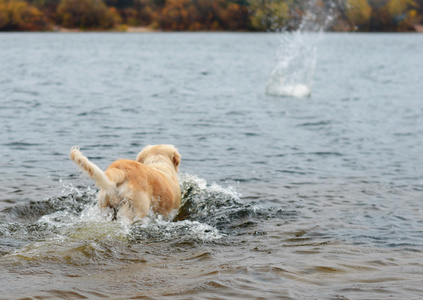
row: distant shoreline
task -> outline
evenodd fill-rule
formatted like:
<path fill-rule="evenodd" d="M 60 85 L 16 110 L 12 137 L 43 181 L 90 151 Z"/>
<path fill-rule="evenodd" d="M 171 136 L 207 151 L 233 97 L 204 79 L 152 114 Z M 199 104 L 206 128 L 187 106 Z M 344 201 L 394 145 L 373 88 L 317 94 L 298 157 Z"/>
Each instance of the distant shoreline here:
<path fill-rule="evenodd" d="M 96 29 L 85 30 L 77 28 L 67 28 L 63 27 L 55 26 L 52 31 L 55 32 L 67 33 L 86 32 L 119 32 L 138 33 L 159 32 L 160 32 L 160 30 L 156 30 L 152 28 L 145 26 L 125 26 L 123 25 L 116 28 L 110 29 L 108 30 L 104 29 L 94 30 Z"/>
<path fill-rule="evenodd" d="M 219 32 L 223 33 L 227 32 L 252 33 L 265 33 L 270 31 L 249 31 L 241 30 L 237 31 L 225 30 L 203 30 L 195 31 L 187 30 L 183 31 L 175 30 L 168 30 L 154 29 L 150 27 L 144 26 L 130 26 L 122 25 L 116 28 L 108 29 L 91 29 L 69 28 L 55 26 L 50 30 L 18 30 L 4 31 L 0 30 L 0 34 L 4 33 L 35 32 L 33 33 L 42 32 L 72 33 L 86 33 L 93 32 L 116 33 L 148 33 L 171 32 L 190 32 L 194 33 L 202 32 L 206 33 L 210 32 Z M 373 31 L 356 31 L 330 30 L 324 32 L 328 33 L 369 33 L 373 34 L 384 33 L 423 33 L 423 24 L 414 24 L 413 26 L 414 30 L 406 31 L 381 31 L 377 32 Z M 269 33 L 275 33 L 274 31 Z"/>
<path fill-rule="evenodd" d="M 136 33 L 143 33 L 166 32 L 248 32 L 253 33 L 264 32 L 268 32 L 270 31 L 265 31 L 227 30 L 199 30 L 195 31 L 191 30 L 169 30 L 155 29 L 151 27 L 147 26 L 129 26 L 124 24 L 110 29 L 91 29 L 71 28 L 67 28 L 59 26 L 54 26 L 49 29 L 45 30 L 8 30 L 4 31 L 0 30 L 0 34 L 2 33 L 19 32 L 51 32 L 68 33 L 72 33 L 103 32 L 107 32 Z M 405 31 L 362 31 L 340 30 L 329 30 L 324 32 L 343 33 L 408 33 L 423 33 L 423 24 L 413 24 L 411 26 L 413 30 Z"/>

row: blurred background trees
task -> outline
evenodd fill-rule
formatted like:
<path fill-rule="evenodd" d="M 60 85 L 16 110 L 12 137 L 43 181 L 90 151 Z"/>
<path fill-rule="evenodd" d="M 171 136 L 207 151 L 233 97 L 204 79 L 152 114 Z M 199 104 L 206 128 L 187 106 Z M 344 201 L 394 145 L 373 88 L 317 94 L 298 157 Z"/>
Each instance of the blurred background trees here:
<path fill-rule="evenodd" d="M 0 0 L 0 30 L 11 31 L 37 31 L 42 30 L 48 27 L 47 19 L 43 13 L 37 8 L 28 4 L 29 3 L 19 0 Z"/>
<path fill-rule="evenodd" d="M 305 15 L 309 12 L 316 12 L 317 19 L 322 17 L 322 13 L 329 14 L 333 17 L 333 21 L 327 30 L 340 31 L 411 31 L 417 28 L 423 28 L 420 24 L 423 20 L 423 0 L 262 0 L 26 0 L 0 0 L 0 30 L 6 31 L 49 30 L 60 27 L 87 30 L 108 30 L 120 27 L 124 29 L 130 26 L 144 26 L 154 29 L 173 31 L 226 30 L 239 31 L 269 31 L 292 30 L 297 29 Z"/>
<path fill-rule="evenodd" d="M 290 7 L 292 7 L 292 0 L 249 0 L 248 4 L 250 12 L 250 20 L 252 28 L 259 30 L 267 30 L 276 31 L 282 29 L 286 26 L 289 21 L 290 17 Z"/>
<path fill-rule="evenodd" d="M 409 31 L 413 29 L 413 25 L 422 22 L 422 14 L 417 9 L 421 6 L 413 0 L 347 0 L 347 4 L 344 9 L 346 13 L 346 21 L 349 23 L 352 30 L 365 31 Z"/>
<path fill-rule="evenodd" d="M 248 30 L 248 11 L 246 7 L 234 2 L 221 0 L 166 0 L 163 7 L 155 17 L 155 27 L 167 30 L 196 30 Z"/>
<path fill-rule="evenodd" d="M 119 14 L 117 12 L 116 8 L 112 7 L 107 7 L 105 3 L 101 0 L 61 0 L 61 1 L 57 8 L 57 14 L 56 18 L 58 23 L 59 24 L 66 28 L 95 29 L 109 29 L 114 27 L 119 24 L 121 19 Z"/>

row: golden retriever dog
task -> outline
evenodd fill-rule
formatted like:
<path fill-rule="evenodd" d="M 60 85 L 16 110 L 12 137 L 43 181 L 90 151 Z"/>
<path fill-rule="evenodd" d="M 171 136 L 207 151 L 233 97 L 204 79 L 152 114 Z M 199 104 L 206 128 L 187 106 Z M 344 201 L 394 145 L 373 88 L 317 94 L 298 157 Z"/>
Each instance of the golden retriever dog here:
<path fill-rule="evenodd" d="M 72 147 L 70 154 L 71 159 L 94 180 L 96 184 L 100 189 L 98 197 L 99 206 L 102 208 L 111 207 L 115 212 L 115 217 L 125 218 L 132 223 L 146 216 L 151 207 L 153 212 L 166 216 L 174 209 L 178 209 L 181 204 L 181 192 L 177 176 L 177 172 L 181 157 L 176 148 L 172 145 L 157 145 L 153 146 L 149 145 L 144 148 L 138 155 L 136 160 L 131 160 L 121 159 L 114 162 L 103 172 L 101 169 L 91 162 L 82 154 L 77 146 Z"/>

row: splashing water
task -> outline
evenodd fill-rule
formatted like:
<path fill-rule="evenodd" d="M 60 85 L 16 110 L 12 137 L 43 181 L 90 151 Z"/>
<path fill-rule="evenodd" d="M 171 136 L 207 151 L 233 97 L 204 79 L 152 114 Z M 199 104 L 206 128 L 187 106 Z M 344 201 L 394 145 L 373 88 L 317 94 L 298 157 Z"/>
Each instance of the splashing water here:
<path fill-rule="evenodd" d="M 315 65 L 316 63 L 316 53 L 317 37 L 311 34 L 307 35 L 297 31 L 290 34 L 284 34 L 281 42 L 282 46 L 278 54 L 278 61 L 269 78 L 266 88 L 266 94 L 271 95 L 285 97 L 307 97 L 311 95 L 311 91 Z"/>
<path fill-rule="evenodd" d="M 325 28 L 327 28 L 332 21 L 331 10 L 320 7 L 316 9 L 315 1 L 310 1 L 309 8 L 302 19 L 298 29 L 291 33 L 285 31 L 282 36 L 281 47 L 277 54 L 277 62 L 266 85 L 266 94 L 275 96 L 286 97 L 307 97 L 311 96 L 314 72 L 317 59 L 317 48 L 318 42 Z"/>
<path fill-rule="evenodd" d="M 45 261 L 58 262 L 76 265 L 86 264 L 107 257 L 117 257 L 127 251 L 128 244 L 135 243 L 145 244 L 174 241 L 192 243 L 200 243 L 217 241 L 231 234 L 242 232 L 248 225 L 261 219 L 275 214 L 273 209 L 267 210 L 251 204 L 242 202 L 238 194 L 230 187 L 223 187 L 216 184 L 207 185 L 206 181 L 195 176 L 182 174 L 180 179 L 183 195 L 182 207 L 166 218 L 151 212 L 144 218 L 131 226 L 121 220 L 113 221 L 113 212 L 106 209 L 100 209 L 97 204 L 97 190 L 86 186 L 76 187 L 66 186 L 62 196 L 13 206 L 3 211 L 9 222 L 0 222 L 0 239 L 4 243 L 0 250 L 0 260 L 13 261 Z"/>

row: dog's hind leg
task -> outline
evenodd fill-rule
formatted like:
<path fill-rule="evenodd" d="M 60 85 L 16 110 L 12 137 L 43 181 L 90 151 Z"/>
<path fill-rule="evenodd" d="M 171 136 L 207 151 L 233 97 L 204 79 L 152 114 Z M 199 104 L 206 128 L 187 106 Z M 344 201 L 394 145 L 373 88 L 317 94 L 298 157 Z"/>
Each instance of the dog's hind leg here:
<path fill-rule="evenodd" d="M 141 219 L 147 215 L 150 208 L 150 204 L 151 202 L 148 196 L 143 192 L 134 192 L 131 199 L 126 198 L 122 200 L 118 208 L 118 212 L 117 214 L 118 218 L 128 219 L 131 224 L 138 220 Z"/>

